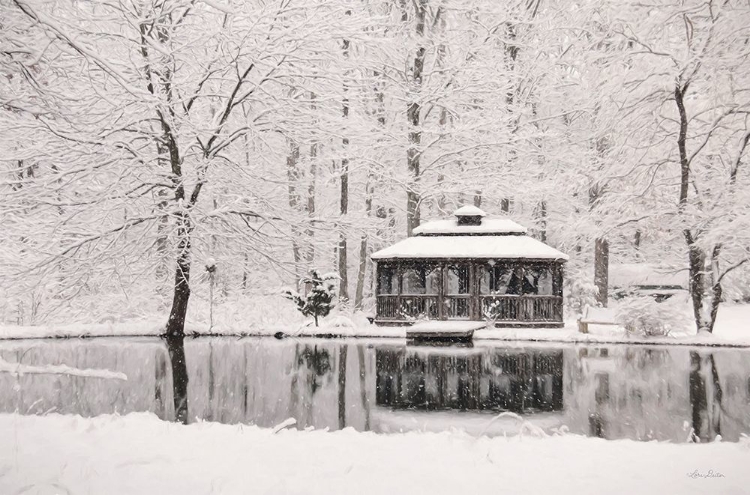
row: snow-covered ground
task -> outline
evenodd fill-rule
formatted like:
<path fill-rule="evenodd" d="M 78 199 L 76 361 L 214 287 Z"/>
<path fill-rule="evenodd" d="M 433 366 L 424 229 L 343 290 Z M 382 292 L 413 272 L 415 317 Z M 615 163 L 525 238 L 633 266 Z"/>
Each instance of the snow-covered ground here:
<path fill-rule="evenodd" d="M 724 304 L 720 309 L 714 333 L 710 335 L 698 335 L 694 332 L 675 333 L 665 337 L 642 337 L 628 334 L 619 326 L 590 325 L 590 334 L 579 334 L 576 320 L 568 320 L 564 328 L 555 329 L 496 328 L 479 330 L 474 333 L 474 340 L 535 341 L 548 342 L 658 344 L 689 345 L 727 345 L 750 346 L 750 304 Z M 323 320 L 320 327 L 313 326 L 311 322 L 287 324 L 257 325 L 247 326 L 240 323 L 226 323 L 213 326 L 193 323 L 186 326 L 186 333 L 192 335 L 218 335 L 241 336 L 275 335 L 280 332 L 288 336 L 314 336 L 406 338 L 406 327 L 382 327 L 370 324 L 364 314 L 349 316 L 334 314 Z M 164 322 L 156 319 L 88 324 L 23 326 L 0 325 L 0 339 L 64 338 L 118 336 L 158 336 L 163 332 Z"/>
<path fill-rule="evenodd" d="M 488 330 L 482 330 L 475 332 L 474 339 L 485 339 L 515 341 L 524 340 L 547 342 L 610 343 L 693 345 L 725 345 L 750 346 L 750 304 L 724 304 L 719 311 L 713 334 L 696 334 L 695 329 L 691 332 L 678 332 L 662 337 L 647 337 L 627 334 L 624 329 L 618 326 L 589 325 L 589 334 L 579 333 L 576 321 L 567 321 L 565 327 L 561 329 L 515 329 L 507 328 Z"/>
<path fill-rule="evenodd" d="M 146 413 L 123 416 L 102 416 L 91 419 L 61 415 L 37 416 L 0 415 L 0 493 L 50 494 L 55 493 L 129 494 L 138 493 L 182 494 L 286 493 L 389 493 L 530 493 L 687 494 L 710 493 L 745 494 L 750 483 L 750 442 L 730 443 L 717 442 L 705 445 L 603 440 L 567 435 L 538 438 L 527 436 L 476 438 L 460 432 L 392 434 L 359 433 L 349 429 L 338 432 L 261 429 L 253 426 L 200 423 L 187 426 L 162 421 Z"/>

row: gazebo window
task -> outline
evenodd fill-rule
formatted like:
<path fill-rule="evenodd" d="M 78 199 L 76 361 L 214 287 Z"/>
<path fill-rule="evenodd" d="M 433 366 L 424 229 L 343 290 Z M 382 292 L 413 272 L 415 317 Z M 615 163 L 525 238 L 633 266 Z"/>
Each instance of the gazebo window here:
<path fill-rule="evenodd" d="M 469 276 L 469 264 L 459 264 L 457 265 L 449 265 L 448 267 L 446 279 L 446 294 L 452 295 L 469 294 L 470 281 Z"/>
<path fill-rule="evenodd" d="M 378 281 L 378 294 L 387 295 L 395 295 L 399 293 L 398 272 L 395 266 L 391 265 L 384 265 L 378 270 L 379 274 Z"/>
<path fill-rule="evenodd" d="M 470 264 L 460 263 L 462 264 L 447 265 L 445 294 L 447 299 L 447 317 L 450 319 L 468 319 L 470 315 Z"/>
<path fill-rule="evenodd" d="M 409 267 L 404 270 L 403 277 L 403 294 L 414 295 L 423 294 L 434 295 L 438 295 L 439 271 L 435 265 L 420 265 L 422 266 Z"/>
<path fill-rule="evenodd" d="M 490 295 L 503 295 L 507 293 L 509 282 L 514 271 L 510 266 L 502 264 L 494 264 L 492 265 L 484 265 L 481 273 L 480 286 L 480 293 Z"/>
<path fill-rule="evenodd" d="M 531 279 L 533 293 L 531 294 L 549 296 L 554 295 L 553 288 L 553 275 L 549 267 L 535 267 L 526 269 L 527 277 Z"/>
<path fill-rule="evenodd" d="M 549 267 L 513 267 L 498 264 L 484 267 L 480 284 L 481 293 L 492 295 L 554 295 L 553 286 L 553 274 Z"/>
<path fill-rule="evenodd" d="M 537 293 L 537 289 L 534 280 L 533 276 L 521 267 L 515 267 L 511 274 L 508 282 L 506 294 L 511 295 L 532 295 Z"/>

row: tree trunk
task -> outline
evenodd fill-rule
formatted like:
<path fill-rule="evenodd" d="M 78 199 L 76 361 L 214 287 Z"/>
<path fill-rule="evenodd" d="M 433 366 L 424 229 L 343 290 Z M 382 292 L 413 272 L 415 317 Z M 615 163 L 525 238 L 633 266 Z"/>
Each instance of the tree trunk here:
<path fill-rule="evenodd" d="M 156 270 L 157 292 L 162 293 L 168 289 L 168 279 L 169 265 L 167 257 L 169 222 L 169 216 L 167 211 L 168 203 L 168 188 L 162 188 L 157 191 L 157 210 L 165 213 L 160 217 L 157 229 L 157 233 L 156 248 L 158 260 L 158 264 Z M 156 146 L 157 152 L 157 162 L 161 170 L 168 167 L 168 152 L 164 145 L 157 142 Z"/>
<path fill-rule="evenodd" d="M 342 142 L 344 155 L 341 161 L 340 192 L 340 214 L 342 223 L 339 227 L 338 268 L 338 272 L 340 279 L 339 296 L 339 300 L 343 302 L 349 300 L 348 287 L 348 259 L 347 236 L 346 227 L 343 223 L 348 213 L 348 207 L 349 193 L 348 189 L 349 183 L 349 160 L 346 155 L 349 142 L 348 137 L 343 137 Z M 344 120 L 348 119 L 349 111 L 349 100 L 347 94 L 348 88 L 346 82 L 344 82 L 343 90 L 344 94 L 342 111 Z M 343 40 L 343 53 L 345 58 L 348 58 L 349 46 L 349 39 Z M 347 10 L 347 15 L 351 13 Z"/>
<path fill-rule="evenodd" d="M 607 239 L 599 237 L 595 241 L 594 276 L 594 282 L 597 289 L 597 302 L 603 307 L 607 307 L 608 303 L 608 279 L 609 257 L 609 245 Z"/>
<path fill-rule="evenodd" d="M 191 242 L 192 224 L 188 215 L 185 211 L 181 211 L 177 214 L 178 228 L 178 249 L 177 264 L 175 272 L 173 301 L 166 329 L 166 335 L 173 337 L 180 337 L 184 336 L 184 329 L 187 310 L 190 296 Z"/>
<path fill-rule="evenodd" d="M 159 155 L 164 152 L 169 159 L 162 162 L 170 167 L 172 186 L 175 204 L 180 208 L 176 215 L 177 233 L 177 255 L 175 272 L 173 301 L 166 327 L 166 336 L 171 337 L 184 337 L 184 328 L 190 295 L 191 241 L 193 226 L 189 210 L 197 201 L 200 190 L 200 182 L 195 188 L 187 204 L 182 171 L 182 159 L 177 139 L 169 117 L 175 115 L 172 106 L 172 70 L 168 63 L 164 63 L 160 71 L 152 71 L 148 49 L 147 36 L 148 28 L 144 23 L 139 26 L 141 37 L 141 53 L 146 63 L 147 89 L 153 96 L 157 94 L 153 78 L 158 77 L 167 101 L 166 112 L 158 105 L 155 110 L 161 131 L 161 139 L 158 143 Z M 163 25 L 156 24 L 157 39 L 163 44 L 169 43 L 169 29 Z"/>
<path fill-rule="evenodd" d="M 354 309 L 361 310 L 364 296 L 364 289 L 368 264 L 368 247 L 369 233 L 365 230 L 362 234 L 360 242 L 359 263 L 356 289 Z M 385 127 L 385 110 L 383 86 L 379 81 L 375 89 L 375 100 L 377 104 L 377 116 L 378 128 L 382 131 Z M 367 181 L 365 185 L 365 211 L 368 219 L 372 216 L 374 188 L 375 177 L 370 170 L 367 176 Z M 378 79 L 380 74 L 376 71 L 373 75 Z"/>
<path fill-rule="evenodd" d="M 299 167 L 300 149 L 297 143 L 290 139 L 289 142 L 289 153 L 287 157 L 288 203 L 293 215 L 300 212 L 301 204 L 301 200 L 300 195 L 297 189 L 299 184 L 300 174 Z M 297 222 L 293 222 L 291 229 L 291 237 L 293 260 L 294 260 L 295 288 L 299 290 L 299 282 L 302 277 L 301 268 L 301 252 L 299 244 L 299 230 L 296 226 Z"/>
<path fill-rule="evenodd" d="M 319 144 L 316 142 L 311 144 L 310 149 L 310 166 L 306 208 L 309 221 L 308 228 L 306 232 L 306 236 L 308 244 L 306 253 L 307 271 L 313 268 L 315 254 L 314 239 L 314 232 L 312 228 L 314 218 L 316 210 L 316 191 L 317 169 L 317 160 Z M 316 96 L 313 92 L 310 99 L 314 102 Z M 313 110 L 317 108 L 313 102 L 311 105 Z"/>
<path fill-rule="evenodd" d="M 348 269 L 347 271 L 348 262 L 347 251 L 348 251 L 346 234 L 343 227 L 339 227 L 341 228 L 337 252 L 338 258 L 338 271 L 340 279 L 339 296 L 339 300 L 343 302 L 349 300 L 348 287 Z M 344 188 L 342 185 L 342 203 L 343 205 L 344 193 Z M 342 211 L 342 218 L 346 212 Z M 342 205 L 342 210 L 345 208 Z"/>
<path fill-rule="evenodd" d="M 176 214 L 177 230 L 177 254 L 174 284 L 174 292 L 173 301 L 166 329 L 166 335 L 174 337 L 180 337 L 184 335 L 185 320 L 190 296 L 191 244 L 193 225 L 190 216 L 189 208 L 193 202 L 197 200 L 198 188 L 193 194 L 187 206 L 185 206 L 185 192 L 182 177 L 182 162 L 179 152 L 178 146 L 170 127 L 161 115 L 161 122 L 170 158 L 175 203 L 180 208 Z"/>
<path fill-rule="evenodd" d="M 711 332 L 713 328 L 713 323 L 710 319 L 710 315 L 704 313 L 707 294 L 706 277 L 706 254 L 698 244 L 697 234 L 688 229 L 684 229 L 683 234 L 688 248 L 689 278 L 689 287 L 696 326 L 699 332 L 704 331 Z M 676 84 L 674 92 L 674 96 L 679 116 L 679 132 L 677 142 L 679 154 L 681 175 L 680 180 L 680 188 L 678 208 L 679 213 L 683 213 L 688 201 L 689 186 L 691 178 L 687 147 L 688 118 L 684 100 L 689 84 Z M 718 307 L 714 311 L 711 307 L 711 313 L 715 315 Z M 722 291 L 720 285 L 716 292 Z"/>
<path fill-rule="evenodd" d="M 703 330 L 707 330 L 703 316 L 703 303 L 705 295 L 705 274 L 704 270 L 705 262 L 705 254 L 695 242 L 692 235 L 688 229 L 684 233 L 688 247 L 689 277 L 689 291 L 691 298 L 696 325 L 699 331 Z"/>
<path fill-rule="evenodd" d="M 242 275 L 241 288 L 244 290 L 248 289 L 247 288 L 248 274 L 248 256 L 247 252 L 243 253 L 243 264 Z"/>
<path fill-rule="evenodd" d="M 359 261 L 354 307 L 355 310 L 361 310 L 364 296 L 364 289 L 367 266 L 368 237 L 366 233 L 363 233 L 360 243 L 359 257 Z"/>
<path fill-rule="evenodd" d="M 368 262 L 368 240 L 369 236 L 368 231 L 364 229 L 360 242 L 359 259 L 359 263 L 356 288 L 355 293 L 355 301 L 354 308 L 361 311 L 364 295 L 364 288 Z M 366 192 L 365 205 L 366 215 L 369 221 L 372 211 L 372 199 L 373 191 L 372 184 L 373 178 L 368 173 L 368 178 L 365 187 Z"/>
<path fill-rule="evenodd" d="M 538 211 L 538 218 L 537 222 L 539 230 L 539 237 L 540 241 L 546 243 L 547 241 L 547 203 L 544 199 L 539 202 L 537 213 Z"/>
<path fill-rule="evenodd" d="M 411 128 L 408 135 L 409 145 L 407 152 L 407 163 L 410 180 L 407 186 L 407 203 L 406 208 L 407 222 L 407 236 L 412 236 L 414 228 L 418 227 L 420 223 L 420 195 L 417 189 L 420 176 L 420 166 L 421 152 L 419 148 L 421 143 L 421 103 L 417 100 L 421 90 L 426 50 L 422 45 L 417 50 L 413 61 L 411 86 L 413 100 L 407 108 L 407 118 Z M 423 38 L 424 34 L 427 4 L 427 0 L 419 0 L 415 2 L 416 16 L 416 33 L 419 38 Z"/>
<path fill-rule="evenodd" d="M 161 293 L 166 290 L 169 270 L 167 256 L 168 240 L 167 240 L 169 225 L 169 216 L 166 212 L 168 205 L 168 189 L 160 189 L 157 193 L 157 210 L 165 213 L 160 217 L 157 229 L 157 235 L 156 246 L 158 261 L 156 271 L 157 287 L 157 291 Z"/>

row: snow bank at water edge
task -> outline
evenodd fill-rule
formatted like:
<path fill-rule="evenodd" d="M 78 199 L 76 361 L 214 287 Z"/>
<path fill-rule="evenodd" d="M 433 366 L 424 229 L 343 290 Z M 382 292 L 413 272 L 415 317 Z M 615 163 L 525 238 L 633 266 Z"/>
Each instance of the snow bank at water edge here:
<path fill-rule="evenodd" d="M 713 334 L 697 335 L 693 332 L 676 333 L 663 337 L 648 337 L 629 335 L 620 327 L 590 325 L 590 334 L 579 334 L 575 320 L 568 321 L 564 328 L 554 329 L 497 328 L 477 330 L 474 334 L 474 340 L 527 341 L 605 344 L 610 343 L 683 345 L 750 346 L 750 304 L 726 304 L 721 307 Z M 209 327 L 207 325 L 187 324 L 186 335 L 244 336 L 333 337 L 406 338 L 406 327 L 380 327 L 369 323 L 364 314 L 350 315 L 334 314 L 322 320 L 318 328 L 310 322 L 271 326 L 234 324 Z M 0 325 L 0 339 L 63 338 L 118 336 L 160 336 L 164 331 L 164 322 L 153 320 L 137 320 L 130 322 L 36 326 L 26 326 Z"/>
<path fill-rule="evenodd" d="M 7 362 L 0 357 L 0 373 L 5 372 L 19 376 L 25 374 L 64 375 L 82 377 L 123 380 L 127 380 L 127 375 L 120 372 L 115 372 L 104 369 L 81 369 L 72 367 L 65 365 L 48 365 L 38 366 Z"/>
<path fill-rule="evenodd" d="M 259 429 L 253 426 L 200 423 L 187 426 L 161 421 L 149 413 L 124 416 L 102 416 L 91 419 L 61 415 L 39 416 L 0 415 L 0 493 L 181 493 L 323 493 L 327 494 L 446 493 L 604 493 L 613 494 L 652 493 L 745 493 L 750 483 L 750 443 L 674 444 L 653 442 L 609 441 L 576 436 L 475 438 L 460 432 L 392 434 L 358 433 L 350 429 L 338 432 Z"/>

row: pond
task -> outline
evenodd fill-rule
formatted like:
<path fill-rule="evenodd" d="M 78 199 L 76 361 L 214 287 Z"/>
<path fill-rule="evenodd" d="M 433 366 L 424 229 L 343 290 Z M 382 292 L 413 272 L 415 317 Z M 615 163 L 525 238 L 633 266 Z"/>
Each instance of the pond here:
<path fill-rule="evenodd" d="M 399 340 L 346 340 L 243 338 L 203 338 L 178 340 L 109 338 L 105 339 L 0 342 L 0 359 L 30 365 L 66 365 L 77 368 L 105 369 L 125 373 L 127 380 L 78 376 L 0 373 L 0 411 L 27 414 L 61 413 L 87 415 L 149 411 L 166 420 L 256 424 L 268 428 L 295 417 L 297 428 L 338 429 L 347 427 L 374 432 L 465 430 L 471 434 L 510 435 L 541 429 L 547 432 L 564 431 L 609 439 L 664 440 L 682 443 L 691 439 L 736 441 L 750 430 L 750 350 L 687 347 L 478 344 L 466 347 L 409 345 Z"/>

